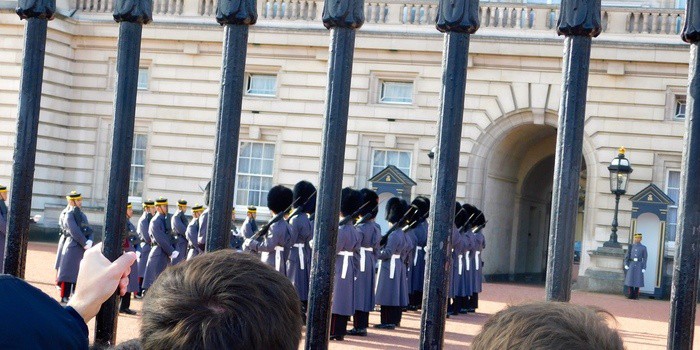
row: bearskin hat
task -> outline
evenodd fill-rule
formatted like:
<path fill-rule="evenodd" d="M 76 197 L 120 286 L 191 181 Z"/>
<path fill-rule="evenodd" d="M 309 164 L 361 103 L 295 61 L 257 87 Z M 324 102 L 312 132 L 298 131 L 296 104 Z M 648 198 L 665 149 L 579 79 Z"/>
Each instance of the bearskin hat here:
<path fill-rule="evenodd" d="M 422 220 L 429 212 L 430 207 L 430 203 L 429 199 L 423 196 L 417 196 L 412 202 L 411 204 L 419 209 L 416 212 L 412 221 L 418 220 Z"/>
<path fill-rule="evenodd" d="M 308 201 L 311 195 L 315 195 L 316 189 L 314 185 L 307 181 L 303 180 L 297 183 L 294 187 L 293 192 L 293 196 L 294 208 L 299 208 L 300 211 L 305 212 L 308 206 L 307 200 Z"/>
<path fill-rule="evenodd" d="M 469 227 L 473 227 L 474 225 L 474 221 L 479 211 L 477 208 L 472 205 L 468 203 L 465 203 L 462 207 L 464 212 L 466 216 L 466 220 L 463 225 L 463 227 L 466 223 Z"/>
<path fill-rule="evenodd" d="M 362 195 L 362 205 L 369 203 L 363 207 L 360 213 L 360 216 L 370 216 L 370 218 L 375 218 L 378 211 L 378 202 L 379 198 L 375 191 L 367 188 L 363 188 L 360 192 Z"/>
<path fill-rule="evenodd" d="M 268 193 L 267 198 L 267 205 L 270 210 L 276 214 L 281 212 L 288 208 L 292 204 L 293 200 L 293 194 L 292 190 L 282 185 L 278 185 L 271 188 Z"/>
<path fill-rule="evenodd" d="M 362 200 L 362 196 L 360 192 L 349 187 L 347 187 L 342 189 L 341 196 L 341 207 L 340 211 L 343 216 L 347 216 L 351 215 L 358 210 L 363 203 Z"/>
<path fill-rule="evenodd" d="M 203 192 L 204 200 L 205 205 L 208 206 L 210 205 L 210 197 L 211 181 L 209 181 L 205 187 Z"/>
<path fill-rule="evenodd" d="M 455 225 L 459 228 L 462 227 L 468 218 L 468 217 L 462 208 L 462 207 L 459 202 L 456 202 L 455 215 L 454 221 Z"/>
<path fill-rule="evenodd" d="M 485 216 L 482 211 L 476 208 L 475 208 L 477 212 L 476 213 L 473 219 L 472 224 L 473 227 L 481 226 L 486 224 L 486 220 Z"/>
<path fill-rule="evenodd" d="M 407 209 L 407 203 L 403 200 L 397 197 L 392 197 L 387 201 L 386 206 L 386 214 L 385 218 L 388 222 L 392 223 L 396 223 L 402 218 L 405 213 Z"/>

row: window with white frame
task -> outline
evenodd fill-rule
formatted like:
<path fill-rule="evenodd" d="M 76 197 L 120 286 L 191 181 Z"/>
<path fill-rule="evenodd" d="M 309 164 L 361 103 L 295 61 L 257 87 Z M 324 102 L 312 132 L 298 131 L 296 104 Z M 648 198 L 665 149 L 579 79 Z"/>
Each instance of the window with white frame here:
<path fill-rule="evenodd" d="M 677 119 L 685 119 L 686 109 L 686 97 L 682 95 L 676 95 L 675 97 L 674 110 L 674 118 Z"/>
<path fill-rule="evenodd" d="M 413 101 L 413 82 L 385 81 L 381 81 L 380 95 L 379 102 L 384 103 L 411 104 Z"/>
<path fill-rule="evenodd" d="M 373 158 L 372 165 L 372 177 L 388 166 L 393 165 L 400 169 L 405 174 L 410 177 L 411 173 L 411 163 L 412 153 L 409 151 L 383 150 L 374 150 L 372 157 Z"/>
<path fill-rule="evenodd" d="M 277 76 L 273 74 L 249 74 L 247 81 L 246 92 L 248 95 L 263 96 L 276 96 Z"/>
<path fill-rule="evenodd" d="M 238 170 L 237 174 L 235 203 L 238 205 L 247 205 L 262 206 L 266 205 L 267 194 L 273 184 L 273 177 L 275 145 L 271 143 L 247 142 L 242 142 L 240 146 L 238 164 Z"/>
<path fill-rule="evenodd" d="M 132 151 L 132 157 L 130 173 L 129 192 L 129 200 L 133 202 L 140 202 L 143 194 L 144 177 L 145 173 L 147 144 L 147 135 L 138 133 L 134 135 L 134 139 Z"/>
<path fill-rule="evenodd" d="M 146 67 L 140 67 L 138 71 L 138 75 L 137 88 L 140 90 L 148 90 L 149 88 L 149 69 Z"/>
<path fill-rule="evenodd" d="M 677 225 L 678 204 L 680 192 L 680 171 L 674 170 L 670 170 L 667 175 L 666 184 L 666 193 L 676 204 L 668 206 L 667 219 L 667 230 L 666 241 L 675 241 Z"/>

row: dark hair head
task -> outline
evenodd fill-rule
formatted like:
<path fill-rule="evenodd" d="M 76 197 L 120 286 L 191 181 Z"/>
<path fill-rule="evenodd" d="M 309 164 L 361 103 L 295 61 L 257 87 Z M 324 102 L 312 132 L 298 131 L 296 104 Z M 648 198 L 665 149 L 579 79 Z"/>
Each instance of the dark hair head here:
<path fill-rule="evenodd" d="M 362 200 L 362 196 L 360 192 L 349 187 L 347 187 L 342 189 L 341 196 L 341 207 L 340 211 L 343 216 L 347 216 L 351 215 L 358 210 L 363 203 Z"/>
<path fill-rule="evenodd" d="M 298 349 L 301 336 L 301 316 L 299 299 L 295 289 L 287 278 L 263 263 L 253 255 L 239 253 L 226 249 L 198 256 L 186 262 L 167 268 L 149 289 L 144 304 L 140 336 L 142 349 L 185 349 L 189 350 L 218 349 Z"/>
<path fill-rule="evenodd" d="M 267 198 L 267 205 L 269 209 L 275 213 L 279 213 L 283 211 L 289 207 L 293 202 L 293 192 L 288 188 L 282 185 L 278 185 L 271 188 L 268 193 Z"/>
<path fill-rule="evenodd" d="M 402 218 L 406 211 L 408 206 L 405 201 L 397 197 L 393 197 L 388 200 L 386 204 L 386 214 L 385 219 L 389 222 L 396 223 Z"/>
<path fill-rule="evenodd" d="M 315 195 L 316 189 L 314 185 L 307 181 L 303 180 L 296 183 L 293 189 L 293 194 L 294 208 L 303 207 L 299 209 L 303 212 L 306 212 L 308 205 L 307 201 L 309 200 L 310 196 Z"/>
<path fill-rule="evenodd" d="M 532 349 L 553 350 L 559 349 L 584 350 L 591 349 L 620 350 L 624 349 L 623 343 L 617 331 L 610 328 L 607 322 L 612 315 L 601 309 L 560 302 L 538 302 L 511 306 L 497 313 L 488 320 L 472 343 L 473 350 L 501 349 L 526 350 Z"/>
<path fill-rule="evenodd" d="M 367 188 L 363 188 L 360 192 L 362 196 L 362 204 L 370 203 L 363 207 L 361 211 L 360 216 L 366 216 L 370 215 L 372 219 L 376 216 L 378 209 L 378 202 L 379 198 L 375 191 Z"/>

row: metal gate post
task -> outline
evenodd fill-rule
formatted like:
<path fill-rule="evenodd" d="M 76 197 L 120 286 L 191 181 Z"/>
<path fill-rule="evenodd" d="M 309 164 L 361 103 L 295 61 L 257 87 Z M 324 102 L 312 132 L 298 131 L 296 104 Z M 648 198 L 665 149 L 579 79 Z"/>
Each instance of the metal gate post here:
<path fill-rule="evenodd" d="M 689 0 L 686 7 L 686 20 L 682 35 L 683 40 L 690 43 L 689 82 L 687 97 L 686 122 L 686 129 L 681 176 L 681 190 L 678 217 L 678 234 L 676 238 L 676 247 L 673 269 L 671 296 L 671 309 L 667 349 L 693 349 L 694 331 L 698 285 L 698 272 L 700 260 L 700 181 L 698 181 L 700 174 L 700 109 L 695 109 L 695 101 L 700 98 L 700 62 L 698 58 L 700 51 L 700 2 L 693 0 Z"/>
<path fill-rule="evenodd" d="M 422 306 L 420 341 L 420 349 L 441 349 L 443 345 L 451 266 L 450 255 L 455 203 L 465 96 L 470 34 L 476 32 L 479 27 L 478 12 L 479 0 L 440 0 L 436 28 L 444 34 L 444 45 L 440 116 L 438 127 L 436 160 L 432 185 L 432 205 L 430 209 L 431 224 L 427 244 L 429 248 Z"/>
<path fill-rule="evenodd" d="M 142 31 L 142 26 L 152 20 L 152 0 L 116 0 L 113 17 L 119 24 L 119 31 L 116 68 L 117 76 L 115 94 L 111 156 L 107 203 L 105 215 L 105 234 L 102 247 L 102 254 L 111 261 L 115 261 L 121 255 L 126 223 L 126 207 L 128 196 L 133 140 Z M 112 345 L 116 342 L 118 295 L 116 291 L 101 307 L 96 319 L 95 334 L 95 344 Z"/>
<path fill-rule="evenodd" d="M 328 349 L 332 290 L 340 207 L 340 196 L 342 183 L 347 127 L 355 37 L 355 30 L 361 27 L 364 21 L 363 0 L 325 0 L 323 15 L 324 26 L 331 30 L 330 52 L 324 118 L 320 174 L 314 232 L 310 287 L 309 291 L 306 339 L 305 349 Z"/>
<path fill-rule="evenodd" d="M 18 107 L 16 140 L 13 161 L 12 186 L 10 196 L 10 206 L 3 272 L 20 278 L 24 278 L 28 238 L 30 223 L 31 200 L 32 196 L 41 99 L 42 93 L 43 74 L 48 21 L 53 19 L 55 11 L 55 0 L 19 0 L 16 12 L 21 19 L 27 19 L 27 24 L 25 29 L 24 52 Z M 0 261 L 1 268 L 4 262 Z"/>
<path fill-rule="evenodd" d="M 573 258 L 573 247 L 578 201 L 587 88 L 592 37 L 596 37 L 601 31 L 600 17 L 601 9 L 600 0 L 587 1 L 573 0 L 563 0 L 557 29 L 558 35 L 566 35 L 563 62 L 563 75 L 562 90 L 558 124 L 552 202 L 552 209 L 546 281 L 546 301 L 566 301 L 570 300 Z"/>
<path fill-rule="evenodd" d="M 229 244 L 231 224 L 231 213 L 233 205 L 240 125 L 249 25 L 255 24 L 257 17 L 255 0 L 218 0 L 216 18 L 218 23 L 224 26 L 222 77 L 218 115 L 215 155 L 211 185 L 210 207 L 207 231 L 206 251 L 214 251 L 227 248 Z"/>

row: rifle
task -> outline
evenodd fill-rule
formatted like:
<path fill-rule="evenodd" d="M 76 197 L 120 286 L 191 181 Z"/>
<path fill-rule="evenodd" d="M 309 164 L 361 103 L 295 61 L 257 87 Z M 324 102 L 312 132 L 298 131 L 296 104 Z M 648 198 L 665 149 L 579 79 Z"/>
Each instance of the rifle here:
<path fill-rule="evenodd" d="M 292 209 L 294 205 L 301 198 L 297 198 L 291 205 L 284 210 L 278 213 L 258 230 L 250 239 L 252 240 L 256 240 L 262 236 L 267 234 L 272 224 L 273 224 L 282 219 L 287 212 Z"/>
<path fill-rule="evenodd" d="M 387 242 L 390 234 L 401 226 L 402 223 L 409 217 L 415 214 L 415 213 L 418 209 L 415 205 L 411 205 L 402 218 L 395 223 L 393 225 L 381 239 L 380 242 L 380 246 L 384 246 Z"/>
<path fill-rule="evenodd" d="M 288 223 L 294 216 L 298 215 L 301 210 L 301 209 L 298 208 L 304 208 L 311 200 L 316 194 L 316 191 L 314 191 L 307 199 L 302 205 L 296 208 L 292 212 L 286 220 Z M 298 197 L 297 201 L 299 199 Z"/>
<path fill-rule="evenodd" d="M 418 219 L 403 227 L 402 229 L 403 231 L 407 231 L 411 229 L 413 229 L 423 220 L 427 219 L 429 216 L 429 212 L 426 213 Z"/>
<path fill-rule="evenodd" d="M 465 222 L 464 225 L 459 228 L 459 232 L 461 233 L 472 228 L 470 225 L 470 223 L 475 214 L 474 212 Z"/>
<path fill-rule="evenodd" d="M 478 232 L 479 231 L 485 227 L 485 226 L 488 221 L 485 221 L 484 223 L 480 225 L 473 228 L 472 231 L 474 233 Z M 479 216 L 483 216 L 483 212 L 481 212 L 477 218 L 479 218 Z"/>
<path fill-rule="evenodd" d="M 357 222 L 356 222 L 354 226 L 356 227 L 367 222 L 369 220 L 375 216 L 371 215 L 368 215 L 370 214 L 364 216 Z M 371 213 L 376 209 L 378 205 L 375 205 L 370 211 L 369 213 Z M 367 203 L 369 203 L 368 201 Z"/>
<path fill-rule="evenodd" d="M 354 219 L 354 217 L 356 217 L 366 205 L 370 203 L 371 202 L 366 202 L 361 206 L 354 212 L 349 216 L 344 217 L 339 223 L 339 226 L 342 226 L 346 224 L 350 221 Z"/>

